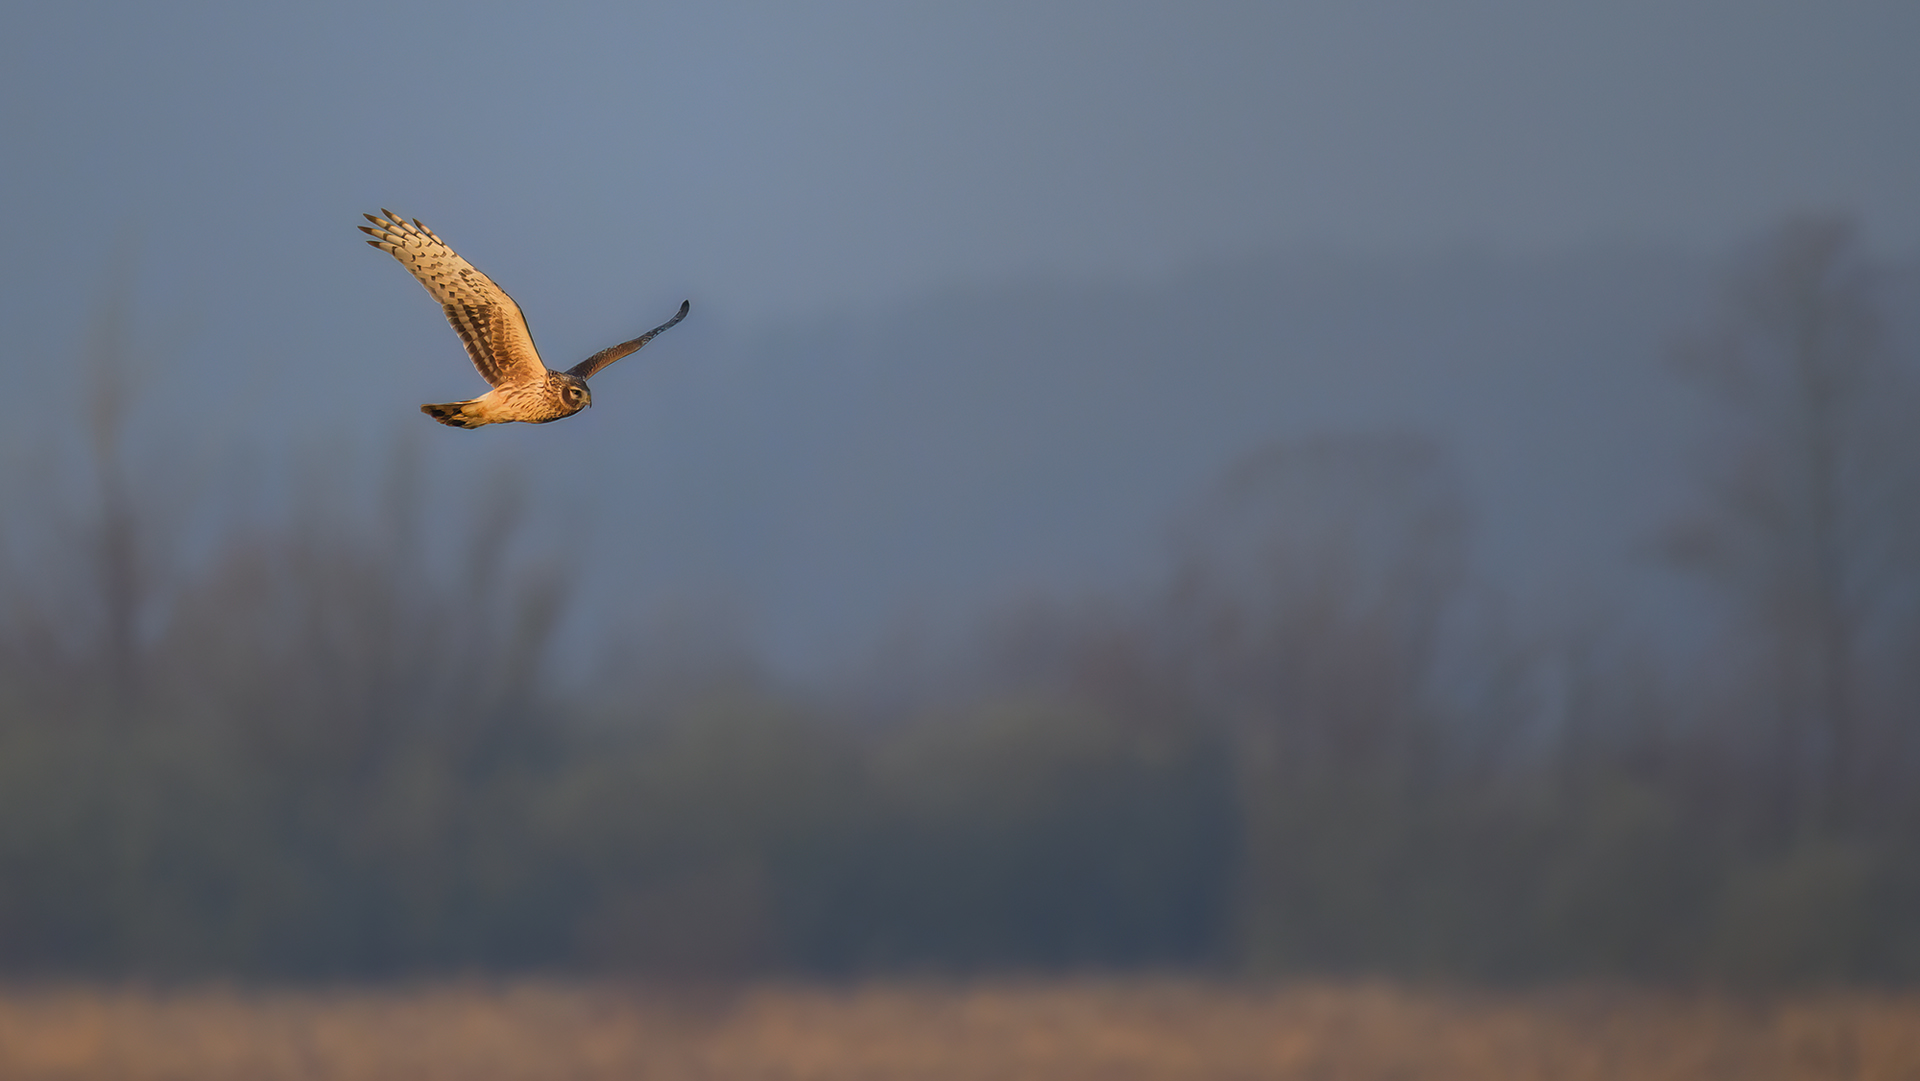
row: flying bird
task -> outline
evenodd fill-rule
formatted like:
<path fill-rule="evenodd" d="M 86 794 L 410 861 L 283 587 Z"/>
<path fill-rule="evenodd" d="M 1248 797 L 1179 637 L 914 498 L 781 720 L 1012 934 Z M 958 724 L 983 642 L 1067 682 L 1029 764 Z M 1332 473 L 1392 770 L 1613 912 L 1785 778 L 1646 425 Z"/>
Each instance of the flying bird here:
<path fill-rule="evenodd" d="M 463 342 L 477 371 L 492 387 L 486 394 L 465 401 L 422 405 L 420 410 L 443 424 L 465 428 L 515 421 L 545 423 L 570 416 L 593 403 L 587 380 L 597 372 L 643 346 L 686 316 L 691 304 L 684 301 L 673 318 L 637 338 L 605 349 L 563 372 L 549 371 L 539 356 L 520 307 L 506 292 L 455 252 L 417 218 L 410 222 L 383 208 L 383 216 L 363 215 L 373 225 L 358 227 L 373 238 L 366 242 L 394 256 L 442 305 L 444 314 Z"/>

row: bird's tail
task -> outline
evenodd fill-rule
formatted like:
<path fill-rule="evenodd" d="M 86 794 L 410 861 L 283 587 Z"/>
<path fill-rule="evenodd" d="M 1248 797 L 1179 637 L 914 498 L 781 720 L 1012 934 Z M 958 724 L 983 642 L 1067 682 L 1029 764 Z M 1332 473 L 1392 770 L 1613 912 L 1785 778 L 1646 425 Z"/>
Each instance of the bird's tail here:
<path fill-rule="evenodd" d="M 421 405 L 421 411 L 442 424 L 463 428 L 474 428 L 491 422 L 469 411 L 467 407 L 477 404 L 478 399 L 459 402 Z"/>

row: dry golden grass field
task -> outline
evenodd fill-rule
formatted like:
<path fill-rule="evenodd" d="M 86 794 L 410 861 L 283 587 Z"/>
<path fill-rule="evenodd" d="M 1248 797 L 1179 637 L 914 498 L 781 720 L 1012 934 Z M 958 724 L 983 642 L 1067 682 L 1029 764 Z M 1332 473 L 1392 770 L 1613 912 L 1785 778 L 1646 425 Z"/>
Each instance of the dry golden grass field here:
<path fill-rule="evenodd" d="M 837 990 L 777 985 L 679 995 L 610 985 L 471 983 L 384 990 L 270 991 L 15 987 L 0 993 L 0 1077 L 10 1081 L 401 1081 L 505 1081 L 509 1079 L 911 1079 L 915 1081 L 1209 1079 L 1553 1079 L 1920 1079 L 1920 995 L 1833 993 L 1765 1000 L 1591 989 L 1519 994 L 1425 990 L 1383 985 L 1228 986 L 1166 980 L 887 985 Z"/>

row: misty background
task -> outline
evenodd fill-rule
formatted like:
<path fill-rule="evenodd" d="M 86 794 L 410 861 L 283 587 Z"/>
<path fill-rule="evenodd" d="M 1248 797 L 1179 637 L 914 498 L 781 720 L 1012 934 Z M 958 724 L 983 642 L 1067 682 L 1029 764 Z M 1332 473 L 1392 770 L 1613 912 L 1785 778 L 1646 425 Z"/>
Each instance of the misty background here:
<path fill-rule="evenodd" d="M 1910 978 L 1920 970 L 1920 684 L 1906 672 L 1920 639 L 1920 438 L 1910 434 L 1920 305 L 1920 142 L 1911 137 L 1920 15 L 1902 4 L 1632 4 L 1565 8 L 1488 4 L 786 6 L 18 6 L 0 37 L 0 243 L 10 411 L 1 439 L 0 963 L 36 970 L 370 974 L 475 965 L 717 973 L 1139 964 L 1536 975 Z M 596 408 L 561 424 L 444 431 L 415 411 L 481 387 L 435 306 L 352 227 L 382 206 L 423 220 L 520 301 L 549 365 L 565 366 L 692 303 L 688 320 L 595 380 Z"/>

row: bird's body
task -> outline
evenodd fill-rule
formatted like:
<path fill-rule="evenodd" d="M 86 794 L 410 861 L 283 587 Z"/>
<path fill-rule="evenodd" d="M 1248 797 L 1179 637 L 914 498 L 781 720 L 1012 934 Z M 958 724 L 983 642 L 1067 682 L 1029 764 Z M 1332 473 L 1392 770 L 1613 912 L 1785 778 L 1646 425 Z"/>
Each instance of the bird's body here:
<path fill-rule="evenodd" d="M 690 309 L 685 301 L 673 318 L 638 338 L 603 350 L 565 372 L 550 371 L 541 360 L 518 304 L 493 282 L 461 257 L 416 218 L 410 222 L 384 209 L 381 217 L 364 215 L 374 226 L 359 228 L 373 238 L 368 243 L 394 256 L 442 305 L 444 314 L 462 340 L 477 370 L 493 389 L 467 401 L 422 405 L 421 410 L 443 424 L 466 428 L 513 421 L 544 423 L 570 416 L 592 402 L 586 379 L 602 368 L 645 345 L 654 336 L 679 322 Z"/>
<path fill-rule="evenodd" d="M 460 402 L 422 405 L 422 411 L 444 424 L 469 428 L 491 423 L 515 421 L 545 423 L 572 415 L 591 402 L 591 395 L 584 380 L 558 372 L 546 371 L 540 380 L 498 385 L 480 397 Z"/>

